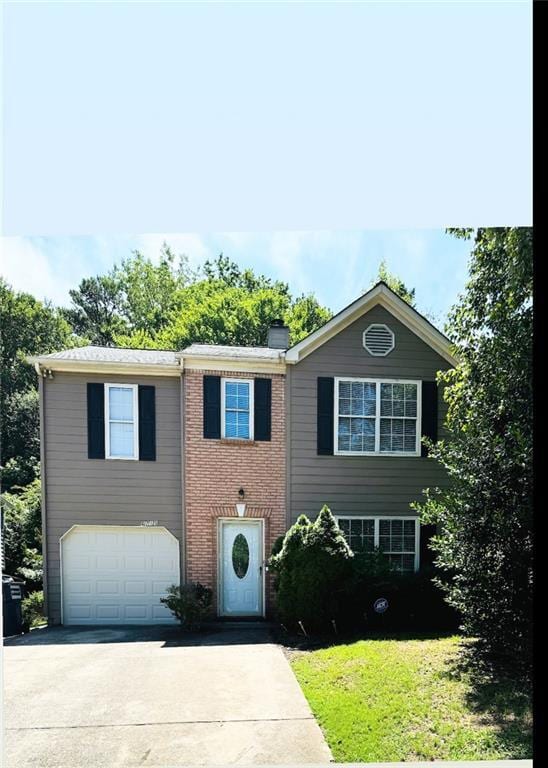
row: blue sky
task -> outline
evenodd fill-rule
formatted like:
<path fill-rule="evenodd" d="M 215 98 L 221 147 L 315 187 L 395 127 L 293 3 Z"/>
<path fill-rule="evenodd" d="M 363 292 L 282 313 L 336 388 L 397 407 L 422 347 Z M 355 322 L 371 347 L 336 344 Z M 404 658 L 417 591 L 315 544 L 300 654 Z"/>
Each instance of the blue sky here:
<path fill-rule="evenodd" d="M 400 276 L 408 286 L 416 289 L 417 309 L 430 314 L 441 327 L 449 309 L 465 286 L 471 242 L 458 240 L 441 230 L 418 230 L 298 231 L 252 233 L 236 232 L 209 234 L 161 234 L 60 237 L 7 237 L 3 239 L 3 254 L 0 272 L 17 290 L 27 291 L 41 299 L 46 298 L 60 305 L 69 303 L 69 289 L 75 287 L 83 277 L 104 273 L 136 248 L 155 261 L 165 240 L 176 253 L 185 253 L 194 268 L 222 252 L 240 265 L 288 282 L 294 294 L 313 292 L 321 302 L 336 313 L 368 288 L 376 276 L 379 264 L 384 258 L 390 270 Z"/>

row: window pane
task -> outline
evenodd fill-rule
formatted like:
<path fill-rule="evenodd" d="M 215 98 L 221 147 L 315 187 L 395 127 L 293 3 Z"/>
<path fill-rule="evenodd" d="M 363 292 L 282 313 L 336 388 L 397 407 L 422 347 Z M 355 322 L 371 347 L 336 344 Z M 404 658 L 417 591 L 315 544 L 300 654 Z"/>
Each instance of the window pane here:
<path fill-rule="evenodd" d="M 412 417 L 416 417 L 417 413 L 417 385 L 413 384 L 405 384 L 405 416 Z"/>
<path fill-rule="evenodd" d="M 117 457 L 134 457 L 134 429 L 133 424 L 110 422 L 109 426 L 110 442 L 110 455 Z"/>
<path fill-rule="evenodd" d="M 338 398 L 338 412 L 342 415 L 365 416 L 374 416 L 376 412 L 376 387 L 375 383 L 339 381 Z"/>
<path fill-rule="evenodd" d="M 351 399 L 351 382 L 343 381 L 339 381 L 339 397 L 344 398 Z"/>
<path fill-rule="evenodd" d="M 237 407 L 242 410 L 249 410 L 249 383 L 241 383 L 236 386 L 238 386 L 238 402 Z"/>
<path fill-rule="evenodd" d="M 367 520 L 347 518 L 343 520 L 339 518 L 339 526 L 343 532 L 351 549 L 355 552 L 366 552 L 374 550 L 374 520 Z"/>
<path fill-rule="evenodd" d="M 109 387 L 109 418 L 113 420 L 118 420 L 133 421 L 133 390 L 126 387 Z"/>
<path fill-rule="evenodd" d="M 348 436 L 341 436 L 341 434 L 338 438 L 338 450 L 341 451 L 350 451 L 350 437 Z"/>
<path fill-rule="evenodd" d="M 338 519 L 338 524 L 345 537 L 347 537 L 349 533 L 349 527 L 350 521 L 347 519 Z"/>
<path fill-rule="evenodd" d="M 415 521 L 413 520 L 405 520 L 404 523 L 404 534 L 408 536 L 411 535 L 414 537 L 415 533 Z"/>
<path fill-rule="evenodd" d="M 238 412 L 237 417 L 237 437 L 244 439 L 249 439 L 250 435 L 249 430 L 249 412 Z"/>

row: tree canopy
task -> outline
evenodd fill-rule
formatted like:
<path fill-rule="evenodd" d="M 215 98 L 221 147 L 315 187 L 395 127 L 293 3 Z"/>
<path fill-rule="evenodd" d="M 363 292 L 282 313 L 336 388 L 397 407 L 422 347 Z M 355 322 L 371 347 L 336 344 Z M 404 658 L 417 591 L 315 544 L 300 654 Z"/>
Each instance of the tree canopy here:
<path fill-rule="evenodd" d="M 431 456 L 447 469 L 451 482 L 447 490 L 430 490 L 422 507 L 423 521 L 439 526 L 433 544 L 441 571 L 440 580 L 452 605 L 460 611 L 467 634 L 479 639 L 479 646 L 490 657 L 501 656 L 513 663 L 531 663 L 532 556 L 533 552 L 532 503 L 532 425 L 533 417 L 532 370 L 532 231 L 528 228 L 484 228 L 477 230 L 470 265 L 470 277 L 466 289 L 450 315 L 449 324 L 459 363 L 455 368 L 440 376 L 448 406 L 447 425 L 449 437 L 431 448 Z M 467 237 L 470 233 L 461 231 L 456 234 Z"/>
<path fill-rule="evenodd" d="M 201 270 L 191 271 L 184 256 L 177 259 L 165 244 L 158 265 L 136 252 L 106 275 L 82 280 L 78 289 L 71 291 L 72 307 L 64 312 L 77 333 L 90 339 L 91 343 L 142 348 L 181 349 L 192 343 L 201 343 L 262 346 L 266 344 L 268 329 L 273 320 L 281 318 L 288 324 L 293 344 L 327 321 L 332 314 L 311 295 L 293 298 L 287 284 L 256 273 L 250 269 L 243 269 L 221 253 L 215 260 L 207 260 Z"/>
<path fill-rule="evenodd" d="M 0 277 L 0 345 L 1 367 L 0 375 L 1 461 L 3 469 L 2 483 L 4 488 L 10 488 L 15 485 L 25 485 L 35 477 L 39 455 L 37 380 L 35 370 L 26 360 L 26 356 L 41 353 L 45 353 L 72 346 L 75 342 L 70 326 L 58 309 L 39 301 L 29 294 L 15 291 Z"/>
<path fill-rule="evenodd" d="M 389 271 L 385 260 L 383 259 L 379 265 L 377 279 L 372 282 L 374 284 L 379 281 L 383 281 L 393 291 L 402 299 L 412 306 L 415 306 L 415 288 L 409 289 L 400 277 Z"/>

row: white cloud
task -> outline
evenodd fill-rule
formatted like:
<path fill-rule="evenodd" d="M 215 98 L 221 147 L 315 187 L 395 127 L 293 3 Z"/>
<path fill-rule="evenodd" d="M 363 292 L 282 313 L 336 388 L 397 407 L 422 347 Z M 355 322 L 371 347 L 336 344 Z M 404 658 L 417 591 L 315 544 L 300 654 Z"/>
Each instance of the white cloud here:
<path fill-rule="evenodd" d="M 69 288 L 74 286 L 69 276 L 58 273 L 55 263 L 38 247 L 29 240 L 23 237 L 2 237 L 1 242 L 0 273 L 15 290 L 22 292 L 27 292 L 42 300 L 47 298 L 57 304 L 66 302 Z"/>

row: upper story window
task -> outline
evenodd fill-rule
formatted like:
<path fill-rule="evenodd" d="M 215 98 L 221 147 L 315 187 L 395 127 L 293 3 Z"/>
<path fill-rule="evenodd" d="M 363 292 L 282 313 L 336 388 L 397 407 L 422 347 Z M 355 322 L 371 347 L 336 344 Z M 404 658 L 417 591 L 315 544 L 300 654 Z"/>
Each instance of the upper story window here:
<path fill-rule="evenodd" d="M 221 394 L 221 416 L 222 438 L 253 440 L 254 425 L 253 420 L 253 380 L 228 378 L 222 379 Z"/>
<path fill-rule="evenodd" d="M 420 442 L 419 419 L 421 381 L 415 381 L 336 378 L 334 403 L 335 413 L 334 425 L 335 431 L 334 440 L 335 454 L 358 455 L 420 455 Z"/>
<path fill-rule="evenodd" d="M 138 387 L 134 385 L 105 384 L 105 457 L 112 459 L 138 459 Z"/>

